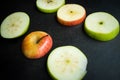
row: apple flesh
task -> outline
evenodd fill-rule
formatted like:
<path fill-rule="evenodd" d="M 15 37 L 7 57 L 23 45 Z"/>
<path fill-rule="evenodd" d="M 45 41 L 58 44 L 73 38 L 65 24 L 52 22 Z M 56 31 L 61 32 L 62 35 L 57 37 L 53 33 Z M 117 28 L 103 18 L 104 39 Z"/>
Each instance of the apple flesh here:
<path fill-rule="evenodd" d="M 104 12 L 97 12 L 93 13 L 87 16 L 86 20 L 85 21 L 85 28 L 84 26 L 85 31 L 90 37 L 100 41 L 108 41 L 113 39 L 118 35 L 119 31 L 119 23 L 115 17 L 108 13 Z"/>
<path fill-rule="evenodd" d="M 52 38 L 48 33 L 41 31 L 36 31 L 32 32 L 26 36 L 22 43 L 22 50 L 25 56 L 30 59 L 37 59 L 42 57 L 45 56 L 52 47 L 53 41 L 52 42 Z"/>
<path fill-rule="evenodd" d="M 74 26 L 82 23 L 84 20 L 86 16 L 86 11 L 84 7 L 78 4 L 68 4 L 64 5 L 58 9 L 57 14 L 57 18 L 58 22 L 66 26 Z"/>
<path fill-rule="evenodd" d="M 53 50 L 48 57 L 47 62 L 47 67 L 50 74 L 53 79 L 58 80 L 82 80 L 85 75 L 87 72 L 86 67 L 87 69 L 87 62 L 88 64 L 87 58 L 82 51 L 78 49 L 78 48 L 74 46 L 68 45 L 69 46 L 64 46 L 58 47 Z"/>
<path fill-rule="evenodd" d="M 1 25 L 1 27 L 0 32 L 2 37 L 5 38 L 9 39 L 16 38 L 24 34 L 28 29 L 30 21 L 30 18 L 28 14 L 24 12 L 15 12 L 11 14 L 6 17 L 3 21 Z"/>
<path fill-rule="evenodd" d="M 61 6 L 65 4 L 65 0 L 37 0 L 36 3 L 37 8 L 42 12 L 47 13 L 53 13 L 57 11 Z"/>

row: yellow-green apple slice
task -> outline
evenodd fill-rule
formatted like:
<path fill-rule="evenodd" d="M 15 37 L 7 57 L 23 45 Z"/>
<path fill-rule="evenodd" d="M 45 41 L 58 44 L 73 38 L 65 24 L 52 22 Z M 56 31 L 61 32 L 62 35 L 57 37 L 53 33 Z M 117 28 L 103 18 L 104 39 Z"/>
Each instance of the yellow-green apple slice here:
<path fill-rule="evenodd" d="M 61 6 L 65 4 L 65 0 L 37 0 L 36 3 L 37 8 L 41 11 L 45 13 L 52 13 L 57 11 Z"/>
<path fill-rule="evenodd" d="M 76 47 L 74 46 L 63 46 L 59 47 L 53 50 L 48 57 L 47 62 L 47 67 L 49 72 L 51 76 L 52 77 L 56 80 L 81 80 L 85 75 L 87 71 L 86 69 L 87 67 L 87 62 L 88 64 L 87 58 L 83 53 L 83 52 Z"/>
<path fill-rule="evenodd" d="M 57 14 L 57 18 L 58 22 L 64 25 L 68 26 L 72 26 L 77 25 L 83 22 L 86 16 L 86 11 L 84 7 L 78 4 L 67 4 L 65 5 L 64 5 L 58 9 Z"/>
<path fill-rule="evenodd" d="M 97 40 L 102 41 L 108 41 L 113 39 L 118 35 L 119 31 L 119 23 L 117 19 L 113 16 L 110 14 L 106 12 L 95 12 L 93 13 L 88 15 L 85 21 L 85 25 L 84 29 L 85 27 L 85 32 L 91 37 Z"/>
<path fill-rule="evenodd" d="M 52 47 L 53 41 L 52 42 L 52 38 L 48 33 L 41 31 L 36 31 L 29 33 L 24 39 L 22 43 L 22 48 L 23 54 L 24 54 L 26 58 L 31 59 L 37 59 L 42 57 L 46 55 Z"/>
<path fill-rule="evenodd" d="M 27 13 L 23 12 L 15 12 L 11 14 L 6 17 L 1 24 L 1 36 L 4 38 L 10 39 L 19 37 L 20 36 L 24 34 L 28 29 L 30 21 L 30 18 Z"/>

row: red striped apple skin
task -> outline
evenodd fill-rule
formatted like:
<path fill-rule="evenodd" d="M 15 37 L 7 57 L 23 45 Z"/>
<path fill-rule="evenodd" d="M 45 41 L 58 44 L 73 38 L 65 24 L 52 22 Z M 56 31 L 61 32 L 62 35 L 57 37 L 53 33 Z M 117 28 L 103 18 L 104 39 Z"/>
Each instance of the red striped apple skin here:
<path fill-rule="evenodd" d="M 73 21 L 65 21 L 59 18 L 57 18 L 60 24 L 62 24 L 66 26 L 70 27 L 81 24 L 84 20 L 86 17 L 86 12 L 83 17 L 77 20 Z"/>
<path fill-rule="evenodd" d="M 53 43 L 52 37 L 47 33 L 42 31 L 34 31 L 36 32 L 32 32 L 25 37 L 22 43 L 22 49 L 23 53 L 27 58 L 32 59 L 37 59 L 42 57 L 46 55 L 52 47 Z"/>

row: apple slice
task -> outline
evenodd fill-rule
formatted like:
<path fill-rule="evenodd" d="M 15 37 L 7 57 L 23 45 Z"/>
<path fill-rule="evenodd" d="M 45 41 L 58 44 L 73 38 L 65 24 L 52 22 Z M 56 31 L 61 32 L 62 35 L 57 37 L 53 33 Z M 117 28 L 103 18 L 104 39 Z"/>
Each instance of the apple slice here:
<path fill-rule="evenodd" d="M 19 37 L 20 36 L 24 34 L 28 29 L 30 21 L 30 19 L 27 13 L 23 12 L 15 12 L 11 14 L 6 17 L 3 21 L 1 25 L 1 29 L 0 33 L 1 31 L 1 36 L 4 38 L 10 39 Z"/>
<path fill-rule="evenodd" d="M 63 6 L 58 9 L 57 14 L 57 18 L 58 22 L 66 26 L 74 26 L 79 24 L 83 22 L 86 16 L 86 11 L 84 7 L 78 4 L 67 4 Z"/>
<path fill-rule="evenodd" d="M 36 3 L 37 8 L 42 12 L 47 13 L 52 13 L 57 11 L 61 6 L 65 4 L 65 0 L 37 0 Z"/>
<path fill-rule="evenodd" d="M 108 41 L 113 39 L 118 35 L 119 31 L 119 23 L 115 17 L 108 13 L 104 12 L 96 12 L 94 13 L 93 13 L 87 16 L 86 20 L 85 21 L 85 28 L 84 26 L 85 30 L 85 31 L 90 37 L 100 41 Z"/>
<path fill-rule="evenodd" d="M 51 76 L 52 77 L 56 80 L 81 80 L 85 75 L 87 71 L 86 72 L 87 62 L 88 64 L 87 57 L 82 53 L 84 52 L 82 52 L 77 48 L 73 46 L 63 46 L 59 47 L 53 50 L 48 57 L 47 62 L 47 67 L 49 72 Z"/>
<path fill-rule="evenodd" d="M 27 58 L 32 59 L 37 59 L 42 57 L 45 56 L 52 47 L 53 41 L 52 42 L 52 38 L 48 33 L 41 31 L 35 31 L 33 32 L 32 32 L 25 37 L 22 43 L 22 49 L 23 53 Z"/>

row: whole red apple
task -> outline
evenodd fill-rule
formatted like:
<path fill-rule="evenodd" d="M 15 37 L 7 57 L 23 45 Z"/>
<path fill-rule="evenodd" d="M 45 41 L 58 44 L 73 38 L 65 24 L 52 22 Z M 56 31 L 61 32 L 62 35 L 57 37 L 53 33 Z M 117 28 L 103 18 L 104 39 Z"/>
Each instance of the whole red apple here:
<path fill-rule="evenodd" d="M 52 44 L 53 44 L 52 38 L 48 33 L 41 31 L 36 31 L 32 32 L 25 37 L 22 43 L 22 49 L 23 53 L 27 58 L 32 59 L 37 59 L 42 57 L 47 54 L 50 49 L 52 48 Z"/>

